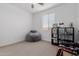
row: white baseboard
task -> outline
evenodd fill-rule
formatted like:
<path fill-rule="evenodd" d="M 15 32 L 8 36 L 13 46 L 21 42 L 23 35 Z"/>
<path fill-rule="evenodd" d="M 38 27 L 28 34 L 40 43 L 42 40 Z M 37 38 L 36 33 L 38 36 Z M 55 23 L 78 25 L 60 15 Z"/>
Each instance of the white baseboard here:
<path fill-rule="evenodd" d="M 11 45 L 21 42 L 25 41 L 23 40 L 19 40 L 17 41 L 16 41 L 12 42 L 14 41 L 3 44 L 0 44 L 0 47 L 8 46 Z"/>

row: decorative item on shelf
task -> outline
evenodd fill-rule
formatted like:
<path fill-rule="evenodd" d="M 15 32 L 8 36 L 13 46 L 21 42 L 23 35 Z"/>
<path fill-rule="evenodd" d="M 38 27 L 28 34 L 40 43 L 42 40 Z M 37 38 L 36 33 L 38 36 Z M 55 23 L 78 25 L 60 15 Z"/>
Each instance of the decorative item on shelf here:
<path fill-rule="evenodd" d="M 71 27 L 73 27 L 73 23 L 72 22 L 68 25 Z"/>
<path fill-rule="evenodd" d="M 56 23 L 52 25 L 54 26 L 52 27 L 57 27 L 59 25 Z"/>
<path fill-rule="evenodd" d="M 60 27 L 64 27 L 64 23 L 62 22 L 60 23 L 59 24 Z"/>
<path fill-rule="evenodd" d="M 63 21 L 62 23 L 59 23 L 59 25 L 64 25 Z"/>

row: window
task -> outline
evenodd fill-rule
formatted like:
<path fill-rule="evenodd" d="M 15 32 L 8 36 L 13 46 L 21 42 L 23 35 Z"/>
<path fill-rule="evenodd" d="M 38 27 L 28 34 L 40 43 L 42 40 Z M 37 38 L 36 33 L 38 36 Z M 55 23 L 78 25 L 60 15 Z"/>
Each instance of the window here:
<path fill-rule="evenodd" d="M 42 16 L 42 26 L 43 28 L 47 28 L 47 29 L 52 27 L 52 26 L 55 22 L 55 14 L 53 13 L 49 14 L 46 14 Z"/>
<path fill-rule="evenodd" d="M 42 19 L 43 28 L 48 28 L 48 15 L 44 15 Z"/>
<path fill-rule="evenodd" d="M 49 14 L 48 19 L 48 24 L 49 28 L 52 27 L 55 22 L 55 14 L 53 13 L 51 14 Z"/>

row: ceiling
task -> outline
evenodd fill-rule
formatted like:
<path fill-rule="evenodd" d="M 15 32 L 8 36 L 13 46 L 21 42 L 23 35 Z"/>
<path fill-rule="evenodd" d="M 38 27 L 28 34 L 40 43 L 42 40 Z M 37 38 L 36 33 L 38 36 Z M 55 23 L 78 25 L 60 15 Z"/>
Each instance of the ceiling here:
<path fill-rule="evenodd" d="M 44 5 L 40 5 L 36 3 L 34 3 L 34 8 L 31 7 L 32 3 L 13 3 L 15 4 L 11 4 L 13 5 L 23 9 L 28 10 L 28 11 L 33 13 L 45 10 L 46 9 L 50 8 L 58 4 L 59 3 L 44 3 Z"/>

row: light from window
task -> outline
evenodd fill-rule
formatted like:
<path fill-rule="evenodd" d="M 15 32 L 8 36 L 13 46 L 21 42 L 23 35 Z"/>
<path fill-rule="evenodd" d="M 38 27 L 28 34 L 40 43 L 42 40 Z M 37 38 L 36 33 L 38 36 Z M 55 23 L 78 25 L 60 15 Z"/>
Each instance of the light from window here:
<path fill-rule="evenodd" d="M 42 19 L 43 28 L 48 28 L 48 15 L 44 15 Z"/>
<path fill-rule="evenodd" d="M 45 28 L 51 28 L 55 22 L 55 14 L 53 13 L 49 14 L 46 14 L 42 16 L 42 27 Z"/>

